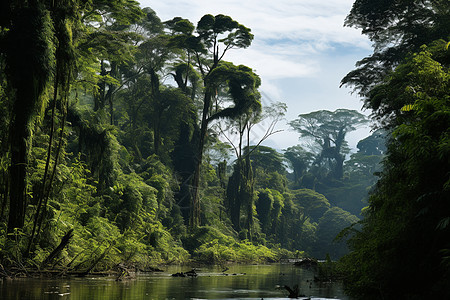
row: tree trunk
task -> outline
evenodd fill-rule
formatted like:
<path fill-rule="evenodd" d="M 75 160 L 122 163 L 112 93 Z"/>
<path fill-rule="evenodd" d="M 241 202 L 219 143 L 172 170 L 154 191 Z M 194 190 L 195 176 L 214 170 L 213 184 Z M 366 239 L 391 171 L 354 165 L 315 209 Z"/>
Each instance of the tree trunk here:
<path fill-rule="evenodd" d="M 199 188 L 201 167 L 203 155 L 203 150 L 207 133 L 208 121 L 209 107 L 210 109 L 212 95 L 208 88 L 206 92 L 205 91 L 204 104 L 200 132 L 199 142 L 195 159 L 195 168 L 193 181 L 192 188 L 192 198 L 190 208 L 190 226 L 194 228 L 200 226 L 200 209 L 199 194 L 198 190 Z"/>
<path fill-rule="evenodd" d="M 36 208 L 34 221 L 32 231 L 27 250 L 27 254 L 28 254 L 32 246 L 35 234 L 35 232 L 41 210 L 42 203 L 46 189 L 47 180 L 48 172 L 50 165 L 52 149 L 53 142 L 53 138 L 55 127 L 55 120 L 56 108 L 58 93 L 59 78 L 60 76 L 58 67 L 60 62 L 61 61 L 57 61 L 57 65 L 56 70 L 57 68 L 56 77 L 54 83 L 54 89 L 52 110 L 50 123 L 51 123 L 49 136 L 49 140 L 47 150 L 47 157 L 41 187 L 37 194 L 37 201 L 38 203 Z"/>
<path fill-rule="evenodd" d="M 25 215 L 26 199 L 26 188 L 27 184 L 26 177 L 28 162 L 28 148 L 27 141 L 29 141 L 29 132 L 26 125 L 25 116 L 18 116 L 16 111 L 16 116 L 11 127 L 11 155 L 10 178 L 10 188 L 9 192 L 10 198 L 8 226 L 8 233 L 12 233 L 15 228 L 23 228 Z M 16 108 L 15 111 L 20 108 Z"/>
<path fill-rule="evenodd" d="M 248 153 L 245 160 L 244 169 L 244 176 L 242 184 L 242 191 L 243 197 L 247 206 L 247 222 L 246 226 L 248 231 L 248 239 L 252 242 L 253 232 L 253 206 L 254 202 L 253 191 L 254 184 L 251 164 L 250 160 L 250 156 Z"/>
<path fill-rule="evenodd" d="M 154 129 L 154 151 L 156 155 L 159 155 L 160 151 L 161 141 L 161 119 L 159 115 L 157 116 L 155 116 Z"/>
<path fill-rule="evenodd" d="M 5 61 L 8 76 L 15 93 L 10 130 L 10 140 L 11 162 L 9 172 L 10 181 L 9 194 L 10 206 L 7 232 L 11 233 L 16 228 L 22 228 L 24 224 L 26 201 L 27 173 L 29 150 L 31 146 L 31 133 L 29 127 L 35 113 L 35 109 L 40 97 L 46 86 L 49 76 L 48 71 L 51 66 L 52 50 L 51 38 L 45 36 L 51 21 L 45 11 L 34 2 L 28 6 L 23 2 L 16 7 L 17 12 L 11 21 L 13 25 L 8 33 L 7 53 Z"/>
<path fill-rule="evenodd" d="M 97 85 L 98 85 L 98 91 L 96 95 L 94 95 L 94 112 L 96 112 L 104 107 L 104 103 L 106 83 L 102 80 L 100 80 Z M 102 60 L 100 65 L 101 69 L 100 76 L 106 76 L 107 72 L 104 65 L 104 61 Z"/>
<path fill-rule="evenodd" d="M 343 175 L 343 165 L 345 157 L 342 155 L 338 153 L 336 156 L 335 161 L 336 159 L 335 172 L 335 178 L 338 179 L 342 179 Z"/>
<path fill-rule="evenodd" d="M 242 180 L 241 171 L 241 165 L 242 163 L 239 157 L 234 169 L 232 176 L 229 178 L 227 190 L 227 209 L 234 229 L 238 232 L 241 230 L 240 223 L 240 219 L 241 201 L 240 196 L 241 178 Z"/>

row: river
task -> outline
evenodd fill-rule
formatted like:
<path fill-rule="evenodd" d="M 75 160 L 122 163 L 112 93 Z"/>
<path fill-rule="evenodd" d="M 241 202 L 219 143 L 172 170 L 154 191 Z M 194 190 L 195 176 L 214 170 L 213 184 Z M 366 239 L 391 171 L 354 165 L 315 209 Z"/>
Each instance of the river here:
<path fill-rule="evenodd" d="M 343 294 L 342 287 L 340 283 L 314 283 L 312 271 L 302 269 L 289 264 L 271 264 L 269 265 L 229 265 L 225 276 L 219 266 L 200 267 L 196 268 L 197 277 L 171 277 L 173 273 L 190 271 L 190 267 L 182 266 L 171 266 L 163 268 L 163 272 L 137 274 L 135 278 L 130 280 L 116 281 L 114 277 L 101 277 L 89 276 L 85 278 L 59 278 L 55 279 L 23 278 L 0 281 L 0 299 L 5 300 L 15 299 L 26 300 L 45 300 L 49 299 L 70 300 L 82 300 L 164 299 L 288 299 L 288 292 L 284 289 L 284 285 L 292 287 L 297 284 L 299 288 L 300 294 L 316 299 L 335 299 L 348 300 L 349 298 Z"/>

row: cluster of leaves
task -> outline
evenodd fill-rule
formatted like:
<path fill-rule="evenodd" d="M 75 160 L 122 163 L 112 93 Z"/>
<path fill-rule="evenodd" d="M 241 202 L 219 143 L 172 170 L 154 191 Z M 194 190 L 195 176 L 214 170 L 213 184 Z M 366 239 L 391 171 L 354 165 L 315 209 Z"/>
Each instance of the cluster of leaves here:
<path fill-rule="evenodd" d="M 289 251 L 273 248 L 275 249 L 270 249 L 263 245 L 256 245 L 247 240 L 245 240 L 238 242 L 233 238 L 225 235 L 216 229 L 209 227 L 200 227 L 193 235 L 188 237 L 190 243 L 195 243 L 201 246 L 195 248 L 193 255 L 193 258 L 204 262 L 220 264 L 226 262 L 251 263 L 258 263 L 278 261 L 278 260 L 292 255 Z"/>

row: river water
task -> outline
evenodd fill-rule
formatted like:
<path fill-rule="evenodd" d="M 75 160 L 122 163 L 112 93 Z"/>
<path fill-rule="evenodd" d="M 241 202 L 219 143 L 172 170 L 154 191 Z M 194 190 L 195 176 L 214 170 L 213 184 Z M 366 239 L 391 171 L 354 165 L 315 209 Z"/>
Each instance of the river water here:
<path fill-rule="evenodd" d="M 342 287 L 340 283 L 314 283 L 312 271 L 302 269 L 289 264 L 271 264 L 269 265 L 229 265 L 225 276 L 219 266 L 203 267 L 196 268 L 198 276 L 193 278 L 171 277 L 173 273 L 189 271 L 191 268 L 184 266 L 171 266 L 163 268 L 163 272 L 137 274 L 135 278 L 130 280 L 116 281 L 114 277 L 101 277 L 89 276 L 85 278 L 61 278 L 53 279 L 23 278 L 0 281 L 0 299 L 5 300 L 15 299 L 26 300 L 42 300 L 53 299 L 64 300 L 68 299 L 75 300 L 88 300 L 157 299 L 274 299 L 288 299 L 288 292 L 284 289 L 285 285 L 292 287 L 298 284 L 300 293 L 315 300 L 320 299 L 335 299 L 348 300 L 349 298 L 343 294 Z"/>

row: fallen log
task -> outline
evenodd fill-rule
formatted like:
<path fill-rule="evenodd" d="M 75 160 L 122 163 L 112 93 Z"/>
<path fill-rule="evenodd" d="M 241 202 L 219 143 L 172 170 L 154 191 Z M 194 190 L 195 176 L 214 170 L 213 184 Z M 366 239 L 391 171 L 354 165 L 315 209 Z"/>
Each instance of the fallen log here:
<path fill-rule="evenodd" d="M 73 233 L 74 229 L 70 229 L 62 238 L 60 243 L 47 257 L 41 264 L 41 267 L 44 267 L 52 262 L 61 252 L 69 243 L 72 237 L 73 237 Z"/>

